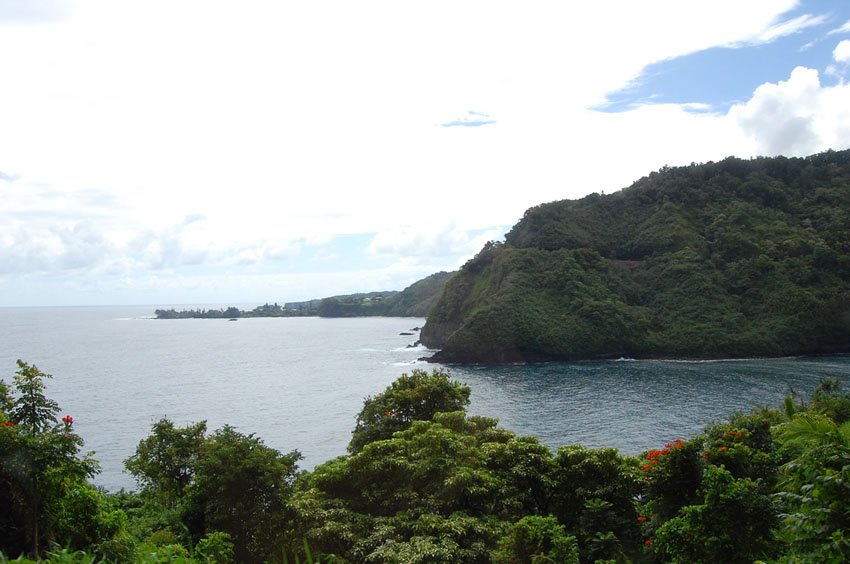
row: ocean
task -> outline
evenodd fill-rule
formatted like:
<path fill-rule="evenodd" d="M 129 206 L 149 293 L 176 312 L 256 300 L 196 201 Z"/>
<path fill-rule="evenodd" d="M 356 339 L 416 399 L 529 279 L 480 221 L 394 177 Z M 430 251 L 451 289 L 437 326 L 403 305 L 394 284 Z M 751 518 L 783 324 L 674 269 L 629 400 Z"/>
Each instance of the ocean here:
<path fill-rule="evenodd" d="M 283 452 L 297 450 L 304 455 L 299 467 L 306 469 L 344 453 L 364 397 L 379 393 L 400 374 L 416 368 L 431 369 L 437 367 L 417 359 L 429 353 L 421 347 L 411 347 L 417 336 L 405 335 L 425 323 L 421 318 L 361 318 L 349 319 L 289 318 L 151 320 L 155 306 L 49 308 L 0 308 L 0 379 L 11 382 L 19 358 L 54 376 L 47 383 L 47 395 L 59 402 L 63 414 L 73 415 L 75 428 L 103 468 L 93 482 L 112 491 L 136 488 L 132 477 L 123 471 L 123 463 L 159 418 L 167 417 L 180 426 L 206 419 L 210 432 L 228 423 L 242 433 L 254 433 L 268 445 Z M 850 384 L 850 356 L 697 362 L 657 361 L 603 361 L 500 366 L 450 366 L 449 373 L 472 388 L 470 413 L 499 418 L 503 426 L 518 433 L 535 435 L 551 448 L 571 444 L 615 448 L 632 455 L 674 439 L 694 436 L 707 424 L 758 406 L 777 407 L 791 388 L 810 395 L 821 378 L 838 378 Z"/>

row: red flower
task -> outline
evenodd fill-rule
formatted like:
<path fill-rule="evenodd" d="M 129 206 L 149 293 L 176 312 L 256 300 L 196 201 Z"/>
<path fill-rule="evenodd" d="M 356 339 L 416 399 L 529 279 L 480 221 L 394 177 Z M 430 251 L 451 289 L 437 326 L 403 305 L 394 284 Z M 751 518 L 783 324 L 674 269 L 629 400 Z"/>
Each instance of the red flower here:
<path fill-rule="evenodd" d="M 719 449 L 722 452 L 726 452 L 728 450 L 726 446 L 720 446 Z"/>
<path fill-rule="evenodd" d="M 69 415 L 67 415 L 61 419 L 67 425 L 71 425 L 73 422 L 73 417 Z"/>
<path fill-rule="evenodd" d="M 644 515 L 638 515 L 637 517 L 637 521 L 641 523 L 647 521 L 648 517 Z"/>
<path fill-rule="evenodd" d="M 647 539 L 644 544 L 648 547 L 650 547 L 654 545 L 653 539 Z"/>
<path fill-rule="evenodd" d="M 0 423 L 0 426 L 7 427 L 13 427 L 14 425 L 14 423 L 10 421 L 8 421 Z"/>
<path fill-rule="evenodd" d="M 658 458 L 666 454 L 668 452 L 665 450 L 656 450 L 658 449 L 649 451 L 645 457 L 648 460 L 653 460 Z"/>

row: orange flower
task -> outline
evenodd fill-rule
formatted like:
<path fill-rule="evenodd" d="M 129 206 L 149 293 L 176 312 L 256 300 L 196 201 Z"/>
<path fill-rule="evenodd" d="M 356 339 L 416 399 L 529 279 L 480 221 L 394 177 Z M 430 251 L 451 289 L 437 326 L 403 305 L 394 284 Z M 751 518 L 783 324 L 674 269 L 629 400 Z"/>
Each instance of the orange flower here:
<path fill-rule="evenodd" d="M 648 517 L 644 515 L 638 515 L 637 517 L 637 521 L 641 523 L 647 521 Z"/>

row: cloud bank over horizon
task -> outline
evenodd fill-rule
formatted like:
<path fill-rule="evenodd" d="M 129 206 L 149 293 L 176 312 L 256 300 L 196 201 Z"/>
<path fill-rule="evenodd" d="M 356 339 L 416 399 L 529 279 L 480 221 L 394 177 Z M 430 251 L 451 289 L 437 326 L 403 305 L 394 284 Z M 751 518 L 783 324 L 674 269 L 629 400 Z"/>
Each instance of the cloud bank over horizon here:
<path fill-rule="evenodd" d="M 693 3 L 672 2 L 586 4 L 485 2 L 409 4 L 389 1 L 307 4 L 250 1 L 236 7 L 216 2 L 53 1 L 36 10 L 19 1 L 0 6 L 0 50 L 16 55 L 0 59 L 0 75 L 16 87 L 0 89 L 0 289 L 3 306 L 117 303 L 202 303 L 291 301 L 365 290 L 399 289 L 432 272 L 457 268 L 491 239 L 498 239 L 531 205 L 618 189 L 658 168 L 739 156 L 798 156 L 850 147 L 850 9 L 839 2 L 774 1 Z"/>

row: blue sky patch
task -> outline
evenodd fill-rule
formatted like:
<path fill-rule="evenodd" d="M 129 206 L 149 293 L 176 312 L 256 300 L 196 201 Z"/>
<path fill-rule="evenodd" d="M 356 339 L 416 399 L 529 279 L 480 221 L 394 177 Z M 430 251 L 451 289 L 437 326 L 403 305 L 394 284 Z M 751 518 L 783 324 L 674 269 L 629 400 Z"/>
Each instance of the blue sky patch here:
<path fill-rule="evenodd" d="M 758 85 L 787 80 L 794 67 L 801 66 L 818 69 L 823 85 L 834 85 L 840 79 L 823 72 L 833 63 L 832 51 L 841 40 L 850 38 L 850 33 L 829 33 L 850 20 L 850 4 L 845 0 L 804 1 L 793 11 L 784 15 L 783 21 L 805 14 L 826 17 L 826 21 L 766 44 L 715 48 L 649 65 L 635 83 L 624 89 L 608 94 L 608 103 L 595 109 L 606 112 L 622 112 L 644 104 L 697 104 L 691 111 L 709 111 L 726 112 L 733 104 L 748 100 Z"/>

